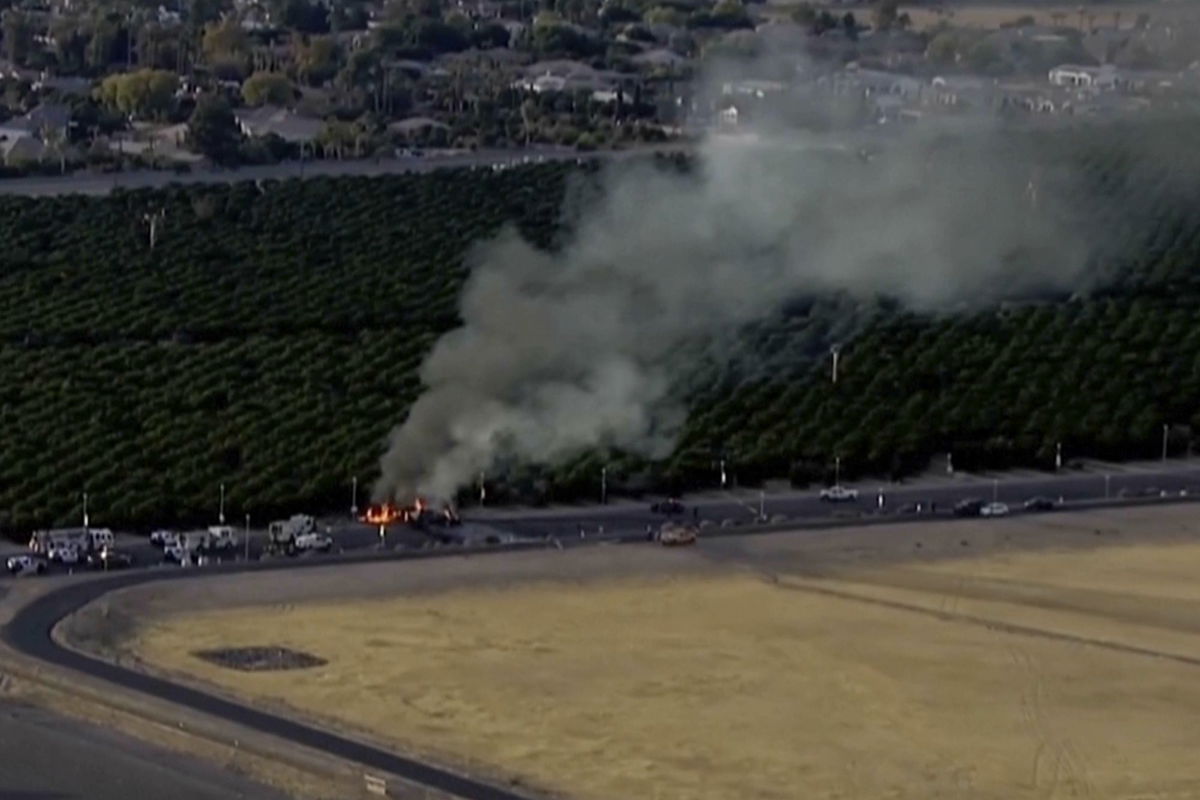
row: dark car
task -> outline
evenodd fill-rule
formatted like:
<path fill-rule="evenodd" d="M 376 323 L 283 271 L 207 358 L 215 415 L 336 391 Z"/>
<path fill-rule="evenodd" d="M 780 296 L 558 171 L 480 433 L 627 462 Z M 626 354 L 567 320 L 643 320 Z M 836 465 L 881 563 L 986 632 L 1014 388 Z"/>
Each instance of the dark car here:
<path fill-rule="evenodd" d="M 1058 506 L 1057 502 L 1049 498 L 1040 496 L 1031 498 L 1025 501 L 1023 508 L 1027 511 L 1048 511 L 1053 510 Z"/>
<path fill-rule="evenodd" d="M 651 513 L 658 513 L 670 515 L 684 513 L 685 509 L 684 505 L 678 499 L 672 498 L 659 502 L 653 503 L 650 507 Z"/>
<path fill-rule="evenodd" d="M 965 499 L 957 503 L 954 507 L 953 512 L 955 516 L 968 517 L 980 516 L 984 505 L 984 501 L 975 497 L 970 499 Z"/>
<path fill-rule="evenodd" d="M 115 551 L 102 551 L 98 553 L 89 554 L 87 558 L 87 563 L 89 567 L 96 569 L 120 569 L 132 567 L 135 563 L 133 557 L 127 553 Z"/>

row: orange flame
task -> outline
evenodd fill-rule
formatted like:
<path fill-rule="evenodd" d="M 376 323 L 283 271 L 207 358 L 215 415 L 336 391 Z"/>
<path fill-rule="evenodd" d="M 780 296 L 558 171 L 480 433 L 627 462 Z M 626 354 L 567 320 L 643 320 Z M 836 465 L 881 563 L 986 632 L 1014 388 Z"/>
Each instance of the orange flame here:
<path fill-rule="evenodd" d="M 375 525 L 389 525 L 401 518 L 402 512 L 394 505 L 390 503 L 387 504 L 370 506 L 361 518 L 361 521 Z"/>

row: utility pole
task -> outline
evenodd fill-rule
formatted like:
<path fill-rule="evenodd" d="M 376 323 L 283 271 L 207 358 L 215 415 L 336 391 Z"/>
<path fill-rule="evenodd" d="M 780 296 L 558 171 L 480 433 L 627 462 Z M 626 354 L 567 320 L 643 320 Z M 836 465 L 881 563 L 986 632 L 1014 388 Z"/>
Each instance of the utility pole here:
<path fill-rule="evenodd" d="M 607 504 L 607 468 L 605 465 L 601 470 L 601 484 L 600 501 L 602 505 Z"/>
<path fill-rule="evenodd" d="M 250 556 L 250 527 L 251 517 L 249 513 L 245 513 L 245 534 L 244 532 L 245 541 L 244 545 L 245 549 L 245 560 L 249 562 Z"/>
<path fill-rule="evenodd" d="M 222 482 L 220 486 L 219 522 L 221 525 L 225 525 L 225 484 Z"/>
<path fill-rule="evenodd" d="M 833 344 L 830 349 L 830 351 L 832 362 L 831 383 L 836 385 L 838 377 L 838 369 L 841 344 Z"/>
<path fill-rule="evenodd" d="M 1164 423 L 1162 427 L 1163 428 L 1162 447 L 1162 459 L 1165 463 L 1167 459 L 1169 424 Z"/>
<path fill-rule="evenodd" d="M 352 499 L 350 511 L 352 517 L 357 517 L 358 513 L 357 494 L 357 484 L 358 486 L 357 476 L 352 476 Z"/>
<path fill-rule="evenodd" d="M 143 215 L 143 220 L 149 225 L 149 247 L 153 250 L 156 244 L 158 235 L 159 225 L 165 218 L 165 210 L 161 208 L 152 213 L 147 213 Z"/>

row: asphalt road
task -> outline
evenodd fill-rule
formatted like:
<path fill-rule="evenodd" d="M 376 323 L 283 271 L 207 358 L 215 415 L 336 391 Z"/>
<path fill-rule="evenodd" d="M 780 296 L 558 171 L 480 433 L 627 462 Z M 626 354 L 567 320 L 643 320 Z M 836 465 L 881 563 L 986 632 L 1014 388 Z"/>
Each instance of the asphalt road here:
<path fill-rule="evenodd" d="M 990 503 L 994 498 L 1015 508 L 1035 495 L 1072 502 L 1101 500 L 1128 494 L 1136 496 L 1154 489 L 1176 495 L 1181 491 L 1200 496 L 1200 466 L 1189 462 L 1167 463 L 1164 467 L 1147 471 L 1114 473 L 1109 475 L 1076 472 L 1027 478 L 1002 478 L 994 482 L 972 479 L 944 484 L 899 485 L 857 484 L 860 495 L 856 502 L 832 504 L 820 501 L 817 490 L 762 496 L 762 511 L 767 518 L 782 516 L 790 521 L 807 522 L 835 515 L 842 516 L 878 515 L 877 492 L 883 490 L 885 497 L 884 515 L 900 515 L 902 506 L 919 502 L 927 509 L 936 504 L 936 516 L 950 516 L 954 503 L 974 497 Z M 628 535 L 662 523 L 666 517 L 649 511 L 650 499 L 644 503 L 549 510 L 545 512 L 463 511 L 464 518 L 474 518 L 521 536 L 578 537 L 581 526 L 588 537 Z M 738 498 L 706 498 L 691 502 L 684 498 L 686 519 L 706 520 L 718 525 L 725 520 L 744 523 L 759 516 L 760 498 L 752 495 Z"/>
<path fill-rule="evenodd" d="M 761 498 L 761 510 L 767 519 L 815 525 L 830 519 L 876 519 L 881 516 L 913 516 L 900 511 L 905 505 L 922 503 L 922 516 L 948 518 L 955 503 L 966 498 L 997 499 L 1016 509 L 1027 499 L 1038 495 L 1073 502 L 1096 501 L 1128 495 L 1136 496 L 1154 490 L 1177 496 L 1182 490 L 1200 497 L 1200 462 L 1180 460 L 1132 471 L 1109 473 L 1068 472 L 1027 478 L 1007 477 L 992 481 L 966 477 L 958 481 L 909 485 L 855 484 L 860 493 L 859 501 L 835 504 L 820 502 L 817 490 L 770 493 Z M 653 497 L 641 502 L 621 501 L 606 505 L 513 510 L 467 507 L 460 512 L 472 530 L 536 539 L 579 540 L 581 528 L 587 540 L 626 538 L 644 534 L 647 526 L 660 526 L 667 518 L 648 510 Z M 401 526 L 389 527 L 382 549 L 377 527 L 341 518 L 322 519 L 320 528 L 329 530 L 340 552 L 419 550 L 433 544 L 423 533 Z M 759 516 L 760 498 L 754 493 L 683 499 L 687 511 L 682 518 L 712 525 L 753 523 Z M 122 536 L 118 546 L 132 554 L 141 565 L 160 563 L 162 553 L 144 541 Z M 251 530 L 251 559 L 259 558 L 265 534 L 261 529 Z M 877 507 L 877 492 L 882 489 L 886 502 L 882 513 Z M 242 559 L 245 551 L 240 546 L 226 560 Z M 4 551 L 20 552 L 19 546 Z M 7 578 L 0 572 L 0 583 Z M 936 503 L 936 513 L 929 512 Z"/>
<path fill-rule="evenodd" d="M 0 800 L 128 800 L 133 797 L 170 798 L 177 800 L 286 800 L 284 795 L 196 759 L 161 749 L 101 727 L 62 717 L 41 708 L 0 700 Z"/>
<path fill-rule="evenodd" d="M 155 697 L 218 717 L 256 731 L 264 732 L 362 765 L 367 768 L 400 776 L 413 782 L 469 800 L 527 800 L 522 795 L 299 722 L 262 711 L 156 677 L 134 671 L 60 647 L 52 638 L 51 633 L 56 623 L 69 613 L 109 591 L 147 581 L 182 578 L 194 573 L 182 570 L 168 571 L 136 570 L 98 580 L 73 582 L 42 596 L 20 609 L 0 633 L 7 645 L 29 656 L 64 669 L 88 674 L 119 687 Z M 217 565 L 205 573 L 210 574 L 249 571 L 277 566 L 263 563 Z M 289 561 L 289 567 L 316 566 L 326 562 L 314 560 Z M 376 556 L 363 554 L 354 560 L 366 560 Z"/>
<path fill-rule="evenodd" d="M 629 148 L 625 150 L 581 152 L 566 148 L 551 147 L 522 150 L 484 150 L 441 156 L 405 156 L 381 159 L 295 161 L 230 169 L 197 169 L 179 174 L 168 170 L 139 170 L 109 173 L 78 173 L 61 176 L 47 176 L 0 179 L 0 193 L 34 197 L 78 194 L 87 195 L 106 195 L 117 189 L 151 189 L 176 184 L 232 183 L 242 181 L 301 179 L 323 176 L 377 176 L 391 174 L 428 172 L 440 168 L 471 167 L 511 167 L 533 162 L 583 159 L 618 160 L 641 154 L 682 150 L 685 144 Z"/>

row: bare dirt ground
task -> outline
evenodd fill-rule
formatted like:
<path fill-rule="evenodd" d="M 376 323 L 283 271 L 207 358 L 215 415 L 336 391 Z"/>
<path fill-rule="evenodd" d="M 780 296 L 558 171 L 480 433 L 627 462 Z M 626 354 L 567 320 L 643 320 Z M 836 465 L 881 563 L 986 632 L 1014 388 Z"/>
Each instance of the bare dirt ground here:
<path fill-rule="evenodd" d="M 144 587 L 108 598 L 67 626 L 75 642 L 99 642 L 165 671 L 415 752 L 572 798 L 1033 798 L 1200 798 L 1200 584 L 1200 508 L 1185 505 L 967 522 L 701 540 L 696 548 L 612 547 L 233 576 Z M 200 649 L 279 645 L 316 654 L 330 663 L 310 670 L 257 674 L 220 668 L 191 655 Z M 119 620 L 117 632 L 103 630 L 106 618 Z"/>

